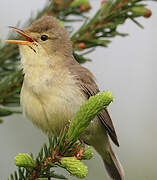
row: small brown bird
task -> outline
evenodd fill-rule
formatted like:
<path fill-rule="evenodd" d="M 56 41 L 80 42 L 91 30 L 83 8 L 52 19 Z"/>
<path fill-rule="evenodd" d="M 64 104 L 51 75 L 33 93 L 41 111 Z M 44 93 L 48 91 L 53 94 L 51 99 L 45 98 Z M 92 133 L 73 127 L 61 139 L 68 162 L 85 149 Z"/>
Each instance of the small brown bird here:
<path fill-rule="evenodd" d="M 45 16 L 38 20 L 37 20 L 25 30 L 20 30 L 16 28 L 10 27 L 11 28 L 26 38 L 26 41 L 16 40 L 7 40 L 7 42 L 19 44 L 20 50 L 21 60 L 24 76 L 24 80 L 20 97 L 23 110 L 27 117 L 32 120 L 33 123 L 45 132 L 49 134 L 60 133 L 65 126 L 73 117 L 84 101 L 86 101 L 89 97 L 98 93 L 99 89 L 95 82 L 95 79 L 92 73 L 87 69 L 79 64 L 74 58 L 72 52 L 72 44 L 64 28 L 60 24 L 59 20 L 53 17 Z M 115 130 L 111 119 L 106 109 L 104 109 L 91 123 L 83 135 L 83 140 L 88 144 L 94 147 L 103 159 L 105 166 L 110 177 L 114 180 L 124 180 L 124 175 L 122 167 L 111 147 L 108 135 L 117 146 L 119 145 Z"/>

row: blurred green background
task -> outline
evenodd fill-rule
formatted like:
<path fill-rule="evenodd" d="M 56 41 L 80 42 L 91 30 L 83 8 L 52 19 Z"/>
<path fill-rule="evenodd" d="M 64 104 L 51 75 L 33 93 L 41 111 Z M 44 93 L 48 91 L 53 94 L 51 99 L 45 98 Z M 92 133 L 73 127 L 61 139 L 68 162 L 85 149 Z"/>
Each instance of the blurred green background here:
<path fill-rule="evenodd" d="M 96 51 L 89 55 L 93 61 L 85 64 L 95 75 L 99 86 L 101 90 L 109 90 L 113 92 L 115 99 L 110 107 L 110 111 L 120 142 L 120 148 L 114 147 L 115 150 L 124 168 L 126 176 L 126 180 L 157 180 L 157 143 L 156 139 L 157 135 L 157 113 L 156 109 L 157 105 L 157 83 L 156 79 L 157 73 L 157 17 L 157 3 L 149 2 L 149 7 L 153 13 L 152 17 L 149 20 L 142 18 L 138 20 L 144 25 L 145 29 L 143 30 L 138 27 L 130 21 L 127 21 L 126 24 L 119 27 L 122 32 L 126 32 L 130 34 L 130 36 L 124 38 L 120 37 L 115 38 L 108 48 L 97 48 Z M 21 115 L 15 116 L 5 118 L 4 123 L 0 125 L 0 180 L 4 180 L 7 179 L 8 175 L 16 169 L 13 160 L 14 156 L 19 152 L 24 153 L 30 152 L 37 153 L 43 143 L 47 141 L 47 137 L 28 120 Z M 12 1 L 8 0 L 1 0 L 0 5 L 0 37 L 3 41 L 7 37 L 8 31 L 7 25 L 16 25 L 18 21 L 24 22 L 29 18 L 31 13 L 34 13 L 45 5 L 46 0 L 40 0 L 26 1 L 16 0 Z M 89 173 L 86 180 L 100 180 L 107 179 L 105 175 L 106 174 L 100 157 L 96 154 L 93 159 L 86 163 L 89 168 Z M 101 1 L 95 0 L 91 0 L 93 8 L 91 11 L 91 16 L 100 5 Z"/>

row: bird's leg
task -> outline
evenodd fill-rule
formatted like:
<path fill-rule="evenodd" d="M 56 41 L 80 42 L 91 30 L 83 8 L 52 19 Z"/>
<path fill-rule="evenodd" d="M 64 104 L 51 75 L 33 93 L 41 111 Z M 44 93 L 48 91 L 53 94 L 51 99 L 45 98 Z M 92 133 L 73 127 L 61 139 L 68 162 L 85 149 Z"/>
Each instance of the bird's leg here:
<path fill-rule="evenodd" d="M 82 138 L 81 137 L 79 138 L 80 144 L 84 145 L 84 142 Z"/>

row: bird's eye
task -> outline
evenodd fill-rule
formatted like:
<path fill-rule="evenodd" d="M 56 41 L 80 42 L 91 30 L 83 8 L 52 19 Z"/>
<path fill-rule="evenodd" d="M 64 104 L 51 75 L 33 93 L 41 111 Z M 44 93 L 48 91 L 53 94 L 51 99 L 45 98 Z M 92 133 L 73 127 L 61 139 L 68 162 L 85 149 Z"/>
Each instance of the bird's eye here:
<path fill-rule="evenodd" d="M 48 36 L 46 35 L 42 35 L 41 38 L 42 41 L 46 41 L 48 38 Z"/>

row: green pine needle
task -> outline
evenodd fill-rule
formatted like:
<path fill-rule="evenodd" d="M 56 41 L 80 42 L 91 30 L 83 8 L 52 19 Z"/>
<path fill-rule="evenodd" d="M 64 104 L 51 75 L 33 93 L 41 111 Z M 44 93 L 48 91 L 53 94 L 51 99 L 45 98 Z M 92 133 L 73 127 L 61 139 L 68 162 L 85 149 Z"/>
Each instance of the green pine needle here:
<path fill-rule="evenodd" d="M 16 157 L 15 155 L 14 161 L 16 165 L 16 166 L 20 167 L 24 167 L 29 168 L 27 167 L 31 168 L 34 168 L 36 166 L 35 162 L 30 155 L 23 153 L 19 153 Z"/>
<path fill-rule="evenodd" d="M 111 92 L 101 92 L 103 93 L 98 93 L 97 95 L 90 97 L 88 101 L 84 103 L 76 113 L 73 119 L 70 123 L 70 124 L 66 137 L 68 142 L 75 142 L 77 139 L 83 132 L 87 127 L 92 119 L 94 119 L 94 118 L 101 110 L 105 108 L 113 101 L 113 97 Z"/>
<path fill-rule="evenodd" d="M 60 160 L 62 166 L 68 170 L 66 171 L 69 171 L 72 175 L 77 177 L 80 178 L 85 178 L 88 172 L 88 168 L 79 160 L 74 157 L 65 157 L 61 158 L 61 162 Z"/>

